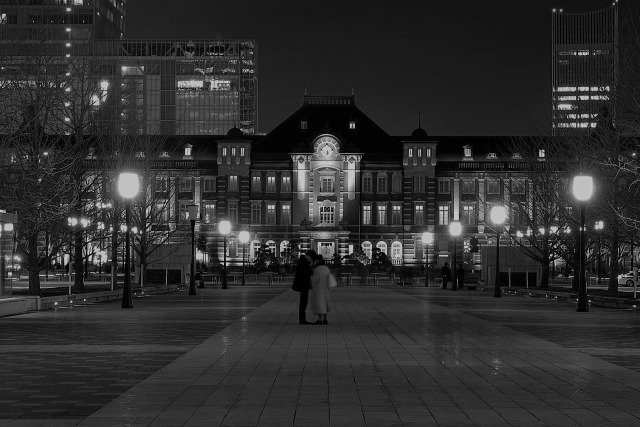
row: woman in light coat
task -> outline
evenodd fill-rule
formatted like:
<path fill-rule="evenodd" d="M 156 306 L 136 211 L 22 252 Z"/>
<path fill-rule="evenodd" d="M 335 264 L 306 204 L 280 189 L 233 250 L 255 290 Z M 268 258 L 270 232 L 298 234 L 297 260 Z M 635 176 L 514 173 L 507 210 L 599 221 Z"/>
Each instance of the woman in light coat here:
<path fill-rule="evenodd" d="M 324 324 L 328 324 L 327 315 L 330 309 L 330 299 L 329 282 L 331 274 L 330 270 L 326 265 L 321 255 L 317 255 L 314 261 L 313 273 L 311 279 L 312 286 L 310 302 L 311 310 L 314 315 L 318 318 L 313 324 L 319 325 Z"/>

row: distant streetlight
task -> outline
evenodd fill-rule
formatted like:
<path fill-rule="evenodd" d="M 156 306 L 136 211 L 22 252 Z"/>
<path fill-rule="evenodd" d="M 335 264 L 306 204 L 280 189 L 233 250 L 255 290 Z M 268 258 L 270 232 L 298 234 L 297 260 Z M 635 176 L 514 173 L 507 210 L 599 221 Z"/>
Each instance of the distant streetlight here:
<path fill-rule="evenodd" d="M 433 242 L 434 234 L 431 232 L 427 231 L 423 233 L 422 238 L 423 243 L 425 247 L 425 287 L 428 287 L 429 283 L 429 270 L 428 272 L 429 263 L 428 265 L 429 257 L 428 246 Z"/>
<path fill-rule="evenodd" d="M 603 221 L 597 221 L 595 224 L 595 230 L 598 231 L 598 262 L 597 267 L 598 271 L 597 273 L 598 279 L 597 283 L 601 285 L 601 261 L 602 257 L 601 253 L 602 243 L 602 237 L 604 226 L 604 225 Z"/>
<path fill-rule="evenodd" d="M 593 177 L 584 175 L 579 175 L 574 177 L 573 182 L 573 193 L 575 198 L 579 201 L 580 211 L 580 224 L 579 255 L 580 259 L 579 266 L 579 282 L 578 303 L 577 312 L 589 312 L 587 295 L 585 271 L 586 265 L 585 242 L 585 226 L 586 206 L 593 193 Z"/>
<path fill-rule="evenodd" d="M 240 242 L 243 246 L 242 261 L 242 286 L 245 286 L 245 256 L 246 246 L 249 241 L 250 237 L 250 235 L 248 231 L 240 231 L 238 238 Z"/>
<path fill-rule="evenodd" d="M 139 176 L 135 173 L 127 172 L 123 172 L 119 174 L 118 183 L 118 189 L 120 196 L 124 198 L 125 202 L 125 223 L 126 227 L 125 240 L 125 253 L 124 280 L 122 302 L 121 308 L 133 308 L 131 288 L 130 265 L 130 220 L 131 200 L 136 197 L 139 191 Z"/>
<path fill-rule="evenodd" d="M 501 297 L 500 265 L 500 256 L 499 252 L 500 244 L 500 225 L 502 225 L 506 219 L 506 208 L 503 206 L 493 206 L 491 210 L 490 215 L 492 221 L 495 225 L 496 231 L 496 259 L 495 263 L 496 267 L 496 272 L 494 292 L 494 297 Z"/>
<path fill-rule="evenodd" d="M 227 237 L 231 230 L 231 223 L 226 220 L 222 220 L 219 224 L 219 232 L 223 235 L 224 239 L 223 254 L 223 266 L 222 281 L 221 279 L 222 285 L 222 289 L 228 289 L 227 276 L 226 256 L 227 248 Z"/>
<path fill-rule="evenodd" d="M 457 237 L 461 235 L 462 229 L 462 224 L 458 221 L 453 221 L 450 225 L 450 233 L 453 238 L 453 264 L 451 268 L 453 272 L 453 276 L 452 291 L 458 291 L 457 284 L 457 270 L 456 266 L 457 260 L 456 261 L 457 245 Z"/>
<path fill-rule="evenodd" d="M 189 295 L 196 295 L 195 276 L 195 225 L 197 218 L 199 209 L 199 205 L 189 205 L 187 206 L 191 229 L 191 259 L 190 276 Z"/>

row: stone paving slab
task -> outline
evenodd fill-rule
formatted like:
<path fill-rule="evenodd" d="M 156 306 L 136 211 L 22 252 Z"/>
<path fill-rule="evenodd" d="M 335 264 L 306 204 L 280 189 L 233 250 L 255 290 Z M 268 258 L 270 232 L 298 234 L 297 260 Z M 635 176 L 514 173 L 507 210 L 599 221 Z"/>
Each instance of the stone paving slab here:
<path fill-rule="evenodd" d="M 536 322 L 555 323 L 556 329 L 584 328 L 585 323 L 607 320 L 610 326 L 624 319 L 605 310 L 579 314 L 570 306 L 547 302 L 546 307 L 525 298 L 492 299 L 488 294 L 420 289 L 342 288 L 335 290 L 328 326 L 297 325 L 297 294 L 285 291 L 154 373 L 79 424 L 85 426 L 117 425 L 186 426 L 215 425 L 375 425 L 558 425 L 640 425 L 640 374 L 582 351 L 520 330 Z M 519 319 L 514 328 L 508 322 Z"/>

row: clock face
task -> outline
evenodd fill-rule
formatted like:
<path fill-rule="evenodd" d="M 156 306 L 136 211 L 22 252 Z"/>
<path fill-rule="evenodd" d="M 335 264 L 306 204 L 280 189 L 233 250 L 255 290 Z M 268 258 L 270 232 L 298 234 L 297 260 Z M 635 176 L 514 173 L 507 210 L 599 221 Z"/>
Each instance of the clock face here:
<path fill-rule="evenodd" d="M 329 156 L 334 155 L 338 152 L 339 144 L 337 140 L 333 137 L 329 136 L 322 136 L 316 140 L 314 144 L 316 152 L 317 153 L 325 156 Z"/>

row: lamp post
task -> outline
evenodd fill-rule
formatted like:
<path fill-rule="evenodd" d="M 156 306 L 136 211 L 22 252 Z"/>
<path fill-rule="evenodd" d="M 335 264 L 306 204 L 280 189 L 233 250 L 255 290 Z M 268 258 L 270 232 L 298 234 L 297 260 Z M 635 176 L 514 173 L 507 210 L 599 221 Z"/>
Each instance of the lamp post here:
<path fill-rule="evenodd" d="M 457 285 L 457 281 L 456 264 L 457 262 L 456 258 L 457 246 L 457 237 L 461 235 L 462 229 L 462 224 L 458 221 L 453 221 L 450 225 L 450 233 L 453 238 L 453 247 L 454 245 L 453 254 L 453 263 L 452 267 L 453 275 L 452 291 L 458 291 Z"/>
<path fill-rule="evenodd" d="M 602 239 L 602 235 L 604 227 L 604 225 L 603 221 L 597 221 L 595 224 L 595 230 L 598 231 L 598 252 L 597 275 L 598 279 L 596 283 L 601 284 L 601 253 Z"/>
<path fill-rule="evenodd" d="M 222 289 L 228 289 L 227 276 L 226 260 L 227 244 L 227 236 L 231 230 L 231 223 L 226 220 L 222 220 L 219 224 L 219 232 L 223 235 L 224 239 L 223 254 L 223 270 L 221 284 L 222 282 Z"/>
<path fill-rule="evenodd" d="M 428 287 L 429 283 L 429 278 L 428 263 L 429 259 L 428 246 L 433 242 L 433 238 L 434 236 L 432 232 L 427 231 L 423 233 L 422 238 L 423 243 L 425 247 L 425 287 Z"/>
<path fill-rule="evenodd" d="M 130 278 L 130 220 L 131 200 L 138 194 L 139 188 L 139 176 L 135 173 L 127 172 L 123 172 L 119 174 L 118 183 L 118 189 L 120 196 L 124 198 L 125 204 L 125 222 L 126 226 L 125 243 L 125 255 L 124 278 L 122 302 L 121 308 L 133 308 Z"/>
<path fill-rule="evenodd" d="M 579 201 L 580 209 L 580 225 L 579 248 L 579 276 L 578 303 L 577 312 L 589 312 L 587 295 L 585 271 L 586 264 L 585 243 L 585 224 L 586 206 L 593 193 L 593 177 L 584 175 L 579 175 L 574 177 L 573 182 L 573 193 L 575 198 Z"/>
<path fill-rule="evenodd" d="M 249 242 L 250 236 L 248 231 L 241 231 L 238 236 L 238 238 L 240 242 L 243 246 L 242 261 L 242 286 L 245 286 L 245 258 L 246 246 Z"/>
<path fill-rule="evenodd" d="M 189 295 L 196 295 L 195 276 L 195 225 L 197 218 L 198 214 L 199 206 L 194 204 L 187 206 L 188 212 L 191 228 L 191 259 L 190 274 Z"/>
<path fill-rule="evenodd" d="M 500 225 L 502 225 L 506 219 L 506 208 L 503 206 L 493 206 L 490 212 L 490 216 L 492 221 L 495 225 L 496 231 L 496 259 L 495 263 L 496 267 L 496 272 L 494 292 L 494 297 L 501 297 L 500 265 L 500 256 L 499 252 L 500 244 Z"/>

